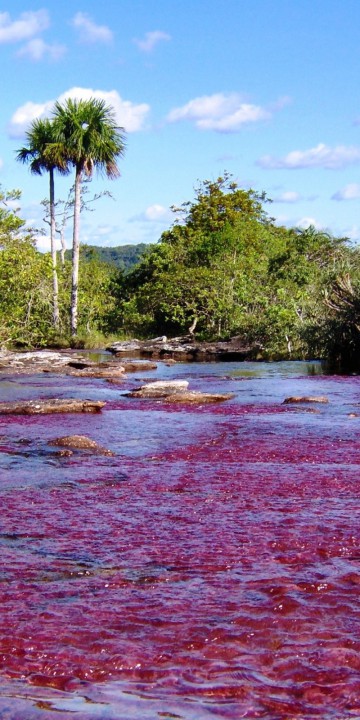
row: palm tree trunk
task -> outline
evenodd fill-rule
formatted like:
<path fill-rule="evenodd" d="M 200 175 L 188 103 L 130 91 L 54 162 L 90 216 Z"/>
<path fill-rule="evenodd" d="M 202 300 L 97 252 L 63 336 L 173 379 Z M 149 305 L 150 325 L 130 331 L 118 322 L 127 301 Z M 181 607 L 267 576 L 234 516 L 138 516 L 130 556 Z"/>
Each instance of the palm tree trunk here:
<path fill-rule="evenodd" d="M 49 172 L 50 178 L 50 237 L 51 249 L 52 265 L 53 287 L 53 327 L 57 330 L 59 326 L 59 322 L 58 289 L 58 279 L 56 266 L 57 262 L 55 239 L 56 234 L 55 221 L 55 204 L 54 181 L 54 170 L 51 168 Z"/>
<path fill-rule="evenodd" d="M 71 333 L 74 337 L 77 333 L 78 309 L 78 287 L 79 265 L 79 257 L 80 243 L 79 234 L 80 220 L 81 198 L 82 166 L 78 164 L 76 168 L 74 199 L 73 238 L 72 253 L 72 278 L 71 301 Z"/>

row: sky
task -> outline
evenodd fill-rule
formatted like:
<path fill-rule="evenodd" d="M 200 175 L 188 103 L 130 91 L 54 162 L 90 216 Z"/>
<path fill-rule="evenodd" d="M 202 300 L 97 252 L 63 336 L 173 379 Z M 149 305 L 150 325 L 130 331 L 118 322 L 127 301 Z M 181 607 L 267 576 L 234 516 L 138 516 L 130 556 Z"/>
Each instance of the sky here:
<path fill-rule="evenodd" d="M 73 0 L 10 0 L 0 11 L 1 106 L 0 181 L 3 190 L 21 189 L 20 213 L 30 225 L 48 229 L 38 242 L 39 249 L 49 250 L 48 227 L 43 221 L 44 210 L 41 201 L 48 196 L 48 178 L 31 175 L 29 168 L 16 162 L 16 151 L 26 143 L 25 133 L 34 118 L 50 116 L 56 99 L 100 97 L 113 107 L 119 125 L 125 129 L 126 153 L 119 163 L 121 177 L 114 181 L 96 178 L 89 184 L 87 198 L 104 190 L 113 194 L 96 200 L 81 217 L 81 242 L 109 246 L 157 241 L 175 219 L 170 207 L 194 199 L 195 188 L 205 179 L 214 180 L 227 171 L 242 188 L 265 192 L 272 201 L 267 210 L 279 225 L 302 227 L 313 226 L 360 242 L 360 0 L 187 0 L 115 0 L 78 2 Z M 57 199 L 65 200 L 74 178 L 56 178 Z M 71 246 L 71 221 L 67 228 L 67 244 Z"/>

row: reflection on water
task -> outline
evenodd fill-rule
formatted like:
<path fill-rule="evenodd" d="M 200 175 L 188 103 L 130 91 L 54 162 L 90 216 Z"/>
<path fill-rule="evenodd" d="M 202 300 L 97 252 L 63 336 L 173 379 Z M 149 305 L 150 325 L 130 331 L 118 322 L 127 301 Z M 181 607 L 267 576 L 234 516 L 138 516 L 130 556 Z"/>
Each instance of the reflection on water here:
<path fill-rule="evenodd" d="M 159 365 L 157 371 L 129 375 L 119 387 L 102 380 L 51 375 L 21 376 L 0 382 L 1 400 L 42 397 L 83 397 L 107 401 L 100 415 L 0 416 L 1 499 L 2 503 L 0 593 L 0 716 L 10 720 L 63 718 L 147 720 L 177 718 L 200 720 L 215 718 L 337 719 L 357 717 L 360 688 L 359 536 L 360 378 L 324 376 L 317 363 L 230 363 Z M 187 378 L 191 389 L 235 393 L 232 401 L 214 405 L 168 405 L 161 400 L 130 399 L 125 393 L 145 380 Z M 80 452 L 61 457 L 50 441 L 65 434 L 85 434 L 116 453 L 112 458 Z M 327 405 L 283 405 L 289 395 L 327 395 Z"/>

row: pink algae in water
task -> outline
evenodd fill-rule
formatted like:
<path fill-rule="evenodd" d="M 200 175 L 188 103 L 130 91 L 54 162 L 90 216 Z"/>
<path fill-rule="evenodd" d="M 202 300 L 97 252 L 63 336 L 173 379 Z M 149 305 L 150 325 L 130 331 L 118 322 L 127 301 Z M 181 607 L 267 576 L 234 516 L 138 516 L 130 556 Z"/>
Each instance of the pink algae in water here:
<path fill-rule="evenodd" d="M 263 378 L 260 403 L 251 379 L 240 384 L 227 380 L 231 390 L 249 386 L 243 403 L 240 390 L 234 401 L 218 406 L 173 408 L 163 403 L 117 397 L 114 388 L 106 389 L 108 404 L 100 417 L 12 418 L 0 422 L 0 434 L 6 436 L 0 447 L 4 468 L 0 489 L 2 495 L 0 597 L 0 717 L 19 718 L 81 717 L 168 718 L 350 718 L 360 715 L 360 642 L 359 423 L 347 417 L 359 396 L 359 379 L 344 378 L 345 398 L 339 400 L 342 378 L 299 378 L 296 385 L 315 383 L 317 394 L 328 393 L 330 404 L 316 413 L 281 406 L 281 377 L 277 378 L 279 399 L 265 404 L 267 379 Z M 76 453 L 71 457 L 58 457 L 46 440 L 75 431 L 92 437 L 117 454 L 111 458 Z M 101 382 L 92 384 L 92 397 L 103 391 Z M 196 381 L 209 391 L 211 379 Z"/>

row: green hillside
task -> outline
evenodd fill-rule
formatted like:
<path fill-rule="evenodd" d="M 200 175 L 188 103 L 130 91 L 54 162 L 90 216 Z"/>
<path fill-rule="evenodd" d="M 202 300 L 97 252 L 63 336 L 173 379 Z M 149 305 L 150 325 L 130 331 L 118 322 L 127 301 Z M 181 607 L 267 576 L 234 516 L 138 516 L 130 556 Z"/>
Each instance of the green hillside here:
<path fill-rule="evenodd" d="M 152 247 L 151 245 L 144 243 L 134 244 L 136 245 L 129 244 L 120 246 L 108 247 L 84 245 L 81 249 L 82 258 L 89 259 L 97 257 L 103 262 L 107 263 L 127 272 L 133 268 L 138 263 L 144 252 Z M 67 250 L 66 255 L 67 259 L 71 259 L 71 250 Z"/>

